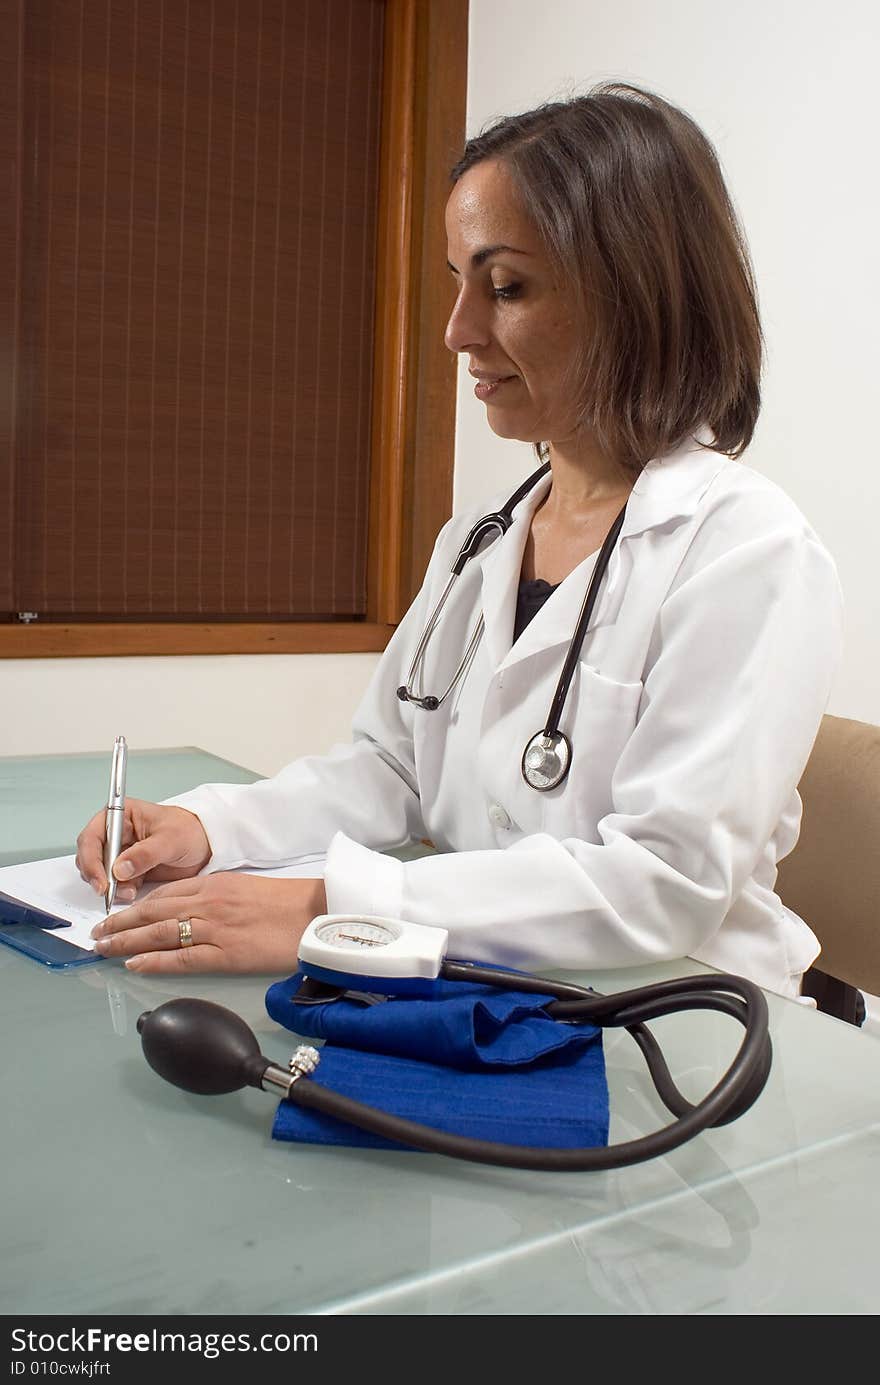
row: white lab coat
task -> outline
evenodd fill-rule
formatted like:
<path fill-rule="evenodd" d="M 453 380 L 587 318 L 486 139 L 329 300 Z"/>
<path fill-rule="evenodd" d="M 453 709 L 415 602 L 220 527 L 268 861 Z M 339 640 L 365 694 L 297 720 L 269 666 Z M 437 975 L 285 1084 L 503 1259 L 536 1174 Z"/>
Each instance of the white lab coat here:
<path fill-rule="evenodd" d="M 456 585 L 428 651 L 423 690 L 439 694 L 447 686 L 481 611 L 486 629 L 466 680 L 437 712 L 401 703 L 395 694 L 474 514 L 450 520 L 437 541 L 422 590 L 390 642 L 355 719 L 353 743 L 301 761 L 252 786 L 207 786 L 174 800 L 200 815 L 213 848 L 209 869 L 278 865 L 327 850 L 325 877 L 330 912 L 360 911 L 446 927 L 452 956 L 534 969 L 561 967 L 589 972 L 691 956 L 791 996 L 820 949 L 815 936 L 774 894 L 777 863 L 797 841 L 801 806 L 796 790 L 825 708 L 841 642 L 841 596 L 833 562 L 795 505 L 777 486 L 748 468 L 694 443 L 648 465 L 634 486 L 560 723 L 574 747 L 570 774 L 559 788 L 541 794 L 523 783 L 520 766 L 525 743 L 543 726 L 595 559 L 589 557 L 562 582 L 511 648 L 518 580 L 531 516 L 550 483 L 546 477 L 521 504 L 509 532 L 470 561 Z M 431 839 L 440 854 L 403 862 L 382 851 L 420 836 Z"/>

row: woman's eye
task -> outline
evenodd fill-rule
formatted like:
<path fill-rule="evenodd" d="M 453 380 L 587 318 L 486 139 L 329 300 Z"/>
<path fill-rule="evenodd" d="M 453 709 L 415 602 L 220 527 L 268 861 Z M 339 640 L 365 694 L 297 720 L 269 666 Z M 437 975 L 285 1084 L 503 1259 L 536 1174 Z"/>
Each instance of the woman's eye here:
<path fill-rule="evenodd" d="M 520 283 L 509 283 L 500 285 L 493 283 L 493 296 L 499 299 L 506 300 L 516 299 L 520 294 L 522 287 Z"/>

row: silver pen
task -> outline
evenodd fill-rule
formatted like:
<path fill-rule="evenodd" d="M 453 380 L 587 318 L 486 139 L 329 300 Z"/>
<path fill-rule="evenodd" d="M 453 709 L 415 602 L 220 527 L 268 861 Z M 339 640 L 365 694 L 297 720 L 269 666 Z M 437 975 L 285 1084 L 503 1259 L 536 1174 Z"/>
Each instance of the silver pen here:
<path fill-rule="evenodd" d="M 108 883 L 105 899 L 106 911 L 108 915 L 114 902 L 117 882 L 113 874 L 113 867 L 121 849 L 124 823 L 127 758 L 127 745 L 124 736 L 118 736 L 114 742 L 105 824 L 104 866 Z"/>

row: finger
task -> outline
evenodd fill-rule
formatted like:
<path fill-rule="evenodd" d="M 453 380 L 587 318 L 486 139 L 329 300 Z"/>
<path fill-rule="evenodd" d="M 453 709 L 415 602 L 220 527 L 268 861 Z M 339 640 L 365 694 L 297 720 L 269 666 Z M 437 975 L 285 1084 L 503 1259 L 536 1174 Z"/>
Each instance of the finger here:
<path fill-rule="evenodd" d="M 147 898 L 132 907 L 112 914 L 102 920 L 92 929 L 91 936 L 96 939 L 138 929 L 144 926 L 172 919 L 188 918 L 193 912 L 193 898 L 178 898 L 177 896 L 156 898 L 158 891 L 153 891 Z"/>
<path fill-rule="evenodd" d="M 223 972 L 231 970 L 221 948 L 208 944 L 203 944 L 171 951 L 158 951 L 139 954 L 127 959 L 125 963 L 126 968 L 141 974 L 178 974 L 190 972 Z"/>
<path fill-rule="evenodd" d="M 193 943 L 183 947 L 180 920 L 176 917 L 167 917 L 150 924 L 103 936 L 96 940 L 96 949 L 103 957 L 127 957 L 142 953 L 178 949 L 189 952 L 195 945 L 198 932 L 198 923 L 188 919 L 193 937 Z"/>
<path fill-rule="evenodd" d="M 95 892 L 104 897 L 107 892 L 107 878 L 102 867 L 93 874 L 89 874 L 88 869 L 77 860 L 77 867 L 81 876 L 91 887 Z M 115 903 L 129 903 L 134 901 L 138 892 L 138 884 L 117 885 L 114 896 Z"/>
<path fill-rule="evenodd" d="M 106 843 L 106 812 L 98 812 L 89 822 L 77 837 L 75 863 L 82 878 L 98 893 L 104 895 L 107 890 L 107 876 L 104 865 L 104 858 Z M 123 831 L 123 843 L 130 846 L 135 839 L 131 823 L 126 815 Z"/>
<path fill-rule="evenodd" d="M 187 898 L 200 892 L 205 886 L 205 877 L 187 877 L 180 880 L 167 883 L 151 888 L 149 900 L 179 898 Z"/>
<path fill-rule="evenodd" d="M 76 846 L 76 866 L 82 878 L 99 893 L 106 893 L 107 880 L 103 862 L 105 839 L 104 814 L 100 813 L 93 816 L 77 837 Z"/>
<path fill-rule="evenodd" d="M 181 855 L 181 850 L 178 831 L 173 827 L 160 826 L 127 845 L 125 850 L 120 853 L 114 865 L 114 874 L 119 881 L 139 883 L 150 872 L 162 867 L 175 866 Z"/>

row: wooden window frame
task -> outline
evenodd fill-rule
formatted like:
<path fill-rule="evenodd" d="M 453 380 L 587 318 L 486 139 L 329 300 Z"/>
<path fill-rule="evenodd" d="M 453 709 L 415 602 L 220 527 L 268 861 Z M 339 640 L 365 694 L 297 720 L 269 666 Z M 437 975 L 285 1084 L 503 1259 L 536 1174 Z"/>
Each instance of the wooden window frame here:
<path fill-rule="evenodd" d="M 451 508 L 455 418 L 456 366 L 442 339 L 453 291 L 441 271 L 446 258 L 442 213 L 448 189 L 448 171 L 464 144 L 469 0 L 386 0 L 378 222 L 366 620 L 329 622 L 12 622 L 0 625 L 0 658 L 366 652 L 383 650 L 418 587 L 435 537 Z M 17 81 L 7 82 L 3 107 L 12 106 L 10 125 L 16 145 L 13 176 L 17 184 L 22 157 L 23 37 L 25 0 L 17 0 L 2 23 L 8 61 L 17 66 Z M 0 239 L 15 270 L 4 293 L 13 329 L 13 348 L 20 341 L 21 199 L 16 185 L 0 226 Z M 6 379 L 0 381 L 0 444 L 16 448 L 16 349 Z"/>

